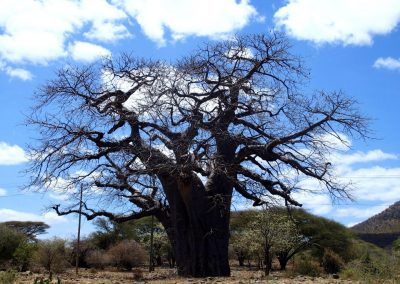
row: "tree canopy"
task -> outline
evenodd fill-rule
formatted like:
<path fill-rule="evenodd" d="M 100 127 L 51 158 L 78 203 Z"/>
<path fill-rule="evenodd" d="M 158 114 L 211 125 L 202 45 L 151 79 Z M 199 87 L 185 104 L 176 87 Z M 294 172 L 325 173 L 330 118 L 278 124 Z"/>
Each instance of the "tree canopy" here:
<path fill-rule="evenodd" d="M 29 239 L 34 240 L 36 239 L 37 235 L 48 233 L 45 231 L 50 228 L 50 226 L 43 222 L 37 221 L 7 221 L 9 222 L 0 223 L 21 233 L 28 237 Z"/>
<path fill-rule="evenodd" d="M 230 275 L 227 258 L 229 215 L 233 191 L 254 202 L 255 207 L 279 199 L 290 205 L 302 205 L 293 198 L 293 193 L 302 190 L 298 181 L 307 178 L 319 180 L 322 189 L 334 196 L 348 197 L 347 187 L 335 179 L 329 159 L 332 138 L 344 142 L 343 134 L 365 137 L 367 120 L 359 113 L 356 102 L 339 91 L 335 92 L 316 91 L 308 95 L 302 87 L 308 78 L 308 70 L 303 67 L 302 60 L 290 53 L 290 44 L 282 34 L 237 36 L 225 41 L 203 45 L 191 54 L 172 63 L 143 59 L 128 55 L 108 59 L 90 66 L 68 66 L 58 71 L 55 78 L 43 86 L 37 93 L 35 106 L 28 122 L 38 127 L 39 139 L 30 149 L 32 160 L 30 172 L 34 174 L 31 185 L 48 188 L 61 186 L 77 197 L 76 186 L 80 184 L 86 188 L 82 214 L 90 220 L 102 216 L 118 222 L 155 215 L 166 229 L 175 247 L 179 274 L 189 275 Z M 78 203 L 53 206 L 57 213 L 63 215 L 78 212 Z"/>

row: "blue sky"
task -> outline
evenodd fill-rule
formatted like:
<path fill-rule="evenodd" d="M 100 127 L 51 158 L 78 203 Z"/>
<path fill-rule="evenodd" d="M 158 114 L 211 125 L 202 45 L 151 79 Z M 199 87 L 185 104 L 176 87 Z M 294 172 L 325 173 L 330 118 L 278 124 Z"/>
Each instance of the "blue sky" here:
<path fill-rule="evenodd" d="M 64 196 L 55 190 L 46 193 L 24 192 L 20 190 L 29 178 L 22 173 L 26 167 L 26 145 L 32 143 L 35 133 L 24 124 L 24 116 L 33 104 L 33 93 L 47 80 L 51 79 L 57 69 L 67 64 L 86 64 L 105 56 L 116 56 L 122 52 L 128 52 L 141 57 L 157 58 L 172 61 L 189 52 L 203 42 L 224 39 L 235 33 L 262 33 L 275 29 L 285 31 L 293 45 L 293 52 L 303 57 L 311 72 L 308 89 L 340 90 L 357 99 L 364 114 L 372 118 L 371 127 L 374 139 L 359 141 L 347 137 L 352 149 L 340 148 L 331 156 L 340 179 L 352 182 L 355 202 L 343 202 L 333 205 L 327 195 L 298 194 L 297 198 L 312 212 L 334 219 L 346 225 L 357 223 L 379 212 L 400 199 L 400 155 L 399 146 L 400 130 L 398 112 L 400 105 L 400 30 L 400 2 L 396 0 L 290 0 L 286 1 L 182 0 L 77 0 L 73 1 L 61 0 L 0 0 L 0 221 L 15 220 L 42 220 L 51 225 L 49 237 L 55 235 L 69 237 L 76 233 L 76 216 L 59 217 L 53 212 L 44 210 L 49 204 L 56 203 Z M 91 224 L 84 222 L 84 233 L 91 231 Z"/>

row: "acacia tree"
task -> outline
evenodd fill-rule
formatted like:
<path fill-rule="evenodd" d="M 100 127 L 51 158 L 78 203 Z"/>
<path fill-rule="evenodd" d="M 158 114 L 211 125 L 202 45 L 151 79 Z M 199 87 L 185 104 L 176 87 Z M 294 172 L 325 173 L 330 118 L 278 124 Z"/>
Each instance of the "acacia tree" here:
<path fill-rule="evenodd" d="M 36 97 L 37 103 L 28 122 L 38 127 L 39 141 L 31 146 L 32 166 L 29 171 L 34 174 L 31 185 L 50 188 L 62 184 L 77 198 L 73 188 L 82 183 L 85 188 L 82 214 L 90 220 L 102 216 L 118 222 L 153 215 L 165 226 L 174 249 L 179 274 L 196 276 L 229 275 L 228 250 L 230 208 L 233 190 L 259 205 L 278 197 L 291 205 L 300 205 L 291 195 L 298 189 L 293 181 L 304 176 L 319 180 L 326 190 L 334 195 L 347 196 L 346 188 L 334 181 L 327 155 L 331 145 L 325 137 L 331 136 L 341 139 L 340 133 L 365 135 L 365 119 L 359 114 L 354 102 L 339 92 L 316 92 L 312 96 L 302 94 L 300 86 L 306 81 L 308 71 L 304 69 L 300 59 L 290 53 L 290 46 L 283 35 L 262 35 L 239 36 L 223 42 L 207 44 L 175 63 L 140 59 L 126 55 L 97 64 L 83 67 L 65 67 L 58 72 L 56 77 L 41 88 Z M 78 203 L 53 206 L 59 216 L 78 212 Z"/>
<path fill-rule="evenodd" d="M 46 230 L 50 228 L 50 226 L 43 222 L 37 221 L 7 221 L 9 222 L 0 223 L 0 225 L 3 224 L 8 227 L 13 229 L 24 234 L 25 235 L 31 240 L 36 240 L 37 235 L 46 233 Z"/>

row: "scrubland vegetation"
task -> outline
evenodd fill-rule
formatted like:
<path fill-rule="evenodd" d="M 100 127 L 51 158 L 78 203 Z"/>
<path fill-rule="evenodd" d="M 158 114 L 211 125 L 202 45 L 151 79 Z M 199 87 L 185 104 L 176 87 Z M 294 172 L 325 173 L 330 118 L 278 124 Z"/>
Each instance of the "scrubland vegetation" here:
<path fill-rule="evenodd" d="M 230 259 L 232 270 L 255 275 L 264 279 L 274 279 L 274 274 L 290 280 L 303 275 L 311 278 L 320 277 L 359 281 L 363 283 L 374 283 L 386 281 L 399 281 L 400 270 L 399 265 L 400 256 L 398 246 L 399 241 L 395 242 L 391 250 L 384 250 L 357 238 L 353 232 L 336 222 L 319 217 L 298 209 L 288 211 L 282 208 L 264 210 L 232 212 L 231 224 Z M 80 246 L 79 259 L 80 269 L 93 274 L 109 271 L 114 272 L 127 273 L 137 280 L 142 280 L 149 264 L 149 255 L 151 239 L 151 218 L 119 224 L 102 219 L 95 221 L 97 230 L 83 239 Z M 27 235 L 26 230 L 19 230 L 3 222 L 0 226 L 0 283 L 28 283 L 18 281 L 24 275 L 33 274 L 32 281 L 36 278 L 37 283 L 51 283 L 39 281 L 53 280 L 62 282 L 66 271 L 71 271 L 75 264 L 76 254 L 76 240 L 65 240 L 57 238 L 38 240 L 36 234 Z M 174 256 L 166 233 L 160 224 L 155 222 L 153 229 L 153 265 L 157 271 L 169 271 L 170 275 L 177 277 L 174 273 Z M 20 222 L 20 227 L 29 226 L 29 223 Z M 45 233 L 46 228 L 36 233 Z"/>

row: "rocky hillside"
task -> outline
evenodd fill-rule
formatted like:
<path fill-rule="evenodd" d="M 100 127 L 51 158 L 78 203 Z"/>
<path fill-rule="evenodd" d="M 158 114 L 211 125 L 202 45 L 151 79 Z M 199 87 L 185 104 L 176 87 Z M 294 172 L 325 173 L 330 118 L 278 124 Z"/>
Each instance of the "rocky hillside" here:
<path fill-rule="evenodd" d="M 390 246 L 393 241 L 400 237 L 400 201 L 398 201 L 385 210 L 378 214 L 350 228 L 354 231 L 359 235 L 361 239 L 375 244 L 381 247 L 386 247 Z"/>

